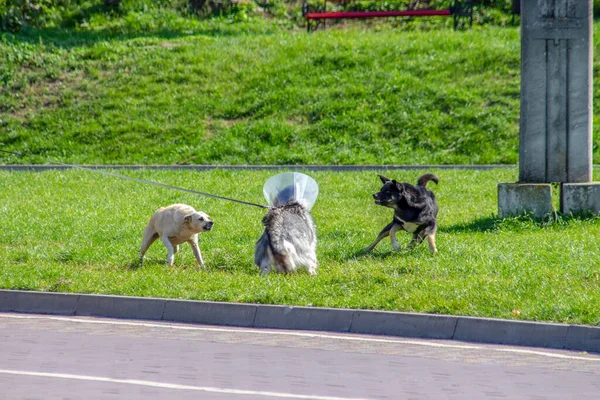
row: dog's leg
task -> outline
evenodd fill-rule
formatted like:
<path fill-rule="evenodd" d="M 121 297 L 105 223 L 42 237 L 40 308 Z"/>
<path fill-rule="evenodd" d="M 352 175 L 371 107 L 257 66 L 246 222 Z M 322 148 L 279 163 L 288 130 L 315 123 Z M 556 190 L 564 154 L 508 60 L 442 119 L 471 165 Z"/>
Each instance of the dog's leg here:
<path fill-rule="evenodd" d="M 390 224 L 386 225 L 383 229 L 379 234 L 375 241 L 365 249 L 365 253 L 369 252 L 374 249 L 377 244 L 387 236 L 390 234 L 391 229 L 395 223 L 393 220 Z"/>
<path fill-rule="evenodd" d="M 425 238 L 426 237 L 425 230 L 424 228 L 423 230 L 419 230 L 415 232 L 411 241 L 408 246 L 409 250 L 414 248 L 420 244 Z"/>
<path fill-rule="evenodd" d="M 166 261 L 167 261 L 168 266 L 172 266 L 174 261 L 174 248 L 168 237 L 168 236 L 163 235 L 162 237 L 161 235 L 161 240 L 164 244 L 167 249 L 168 252 Z"/>
<path fill-rule="evenodd" d="M 394 251 L 399 251 L 400 247 L 396 237 L 396 232 L 401 229 L 402 229 L 401 225 L 396 223 L 392 227 L 389 232 L 389 234 L 392 246 Z"/>
<path fill-rule="evenodd" d="M 437 227 L 437 223 L 434 221 L 428 225 L 423 229 L 415 232 L 413 238 L 410 243 L 408 247 L 411 249 L 417 246 L 427 237 L 429 245 L 429 249 L 433 254 L 437 253 L 437 250 L 435 246 L 435 234 Z"/>
<path fill-rule="evenodd" d="M 174 254 L 177 254 L 179 250 L 179 245 L 175 245 L 174 248 Z"/>
<path fill-rule="evenodd" d="M 201 268 L 205 267 L 204 263 L 198 243 L 198 239 L 197 235 L 194 235 L 188 242 L 191 246 L 196 260 Z"/>
<path fill-rule="evenodd" d="M 273 258 L 273 256 L 271 250 L 267 247 L 263 256 L 259 264 L 259 268 L 261 272 L 261 275 L 265 275 L 269 274 L 275 262 Z"/>
<path fill-rule="evenodd" d="M 278 254 L 274 256 L 274 266 L 276 271 L 286 273 L 290 273 L 296 270 L 296 264 L 293 258 L 290 254 Z"/>
<path fill-rule="evenodd" d="M 260 267 L 259 265 L 260 272 L 261 270 L 261 275 L 266 275 L 270 273 L 271 269 L 271 263 L 266 259 L 262 261 Z"/>
<path fill-rule="evenodd" d="M 435 236 L 437 229 L 437 222 L 434 221 L 431 225 L 426 228 L 428 244 L 429 245 L 429 249 L 431 253 L 436 254 L 437 252 L 435 241 Z"/>
<path fill-rule="evenodd" d="M 306 265 L 307 270 L 310 275 L 316 275 L 317 262 L 316 258 L 316 254 L 311 254 L 307 257 L 308 259 Z"/>
<path fill-rule="evenodd" d="M 435 233 L 428 235 L 427 237 L 429 248 L 430 252 L 436 255 L 437 251 L 435 243 Z"/>
<path fill-rule="evenodd" d="M 307 268 L 310 275 L 315 275 L 317 274 L 316 270 L 317 266 L 316 254 L 314 254 L 314 258 L 312 257 L 313 255 L 311 255 L 309 264 L 308 264 Z"/>
<path fill-rule="evenodd" d="M 142 243 L 140 250 L 140 265 L 142 265 L 145 253 L 148 249 L 158 237 L 158 233 L 154 230 L 152 226 L 148 225 L 144 231 Z"/>

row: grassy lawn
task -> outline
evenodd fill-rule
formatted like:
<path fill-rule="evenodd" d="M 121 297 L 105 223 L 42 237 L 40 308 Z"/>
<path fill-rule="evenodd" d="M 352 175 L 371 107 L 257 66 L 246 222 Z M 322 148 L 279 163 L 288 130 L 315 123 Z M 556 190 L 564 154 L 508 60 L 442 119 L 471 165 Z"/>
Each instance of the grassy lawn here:
<path fill-rule="evenodd" d="M 599 217 L 559 218 L 537 223 L 525 218 L 498 220 L 496 186 L 500 182 L 514 182 L 517 178 L 516 168 L 488 170 L 433 170 L 440 178 L 440 186 L 431 185 L 440 203 L 438 255 L 431 255 L 425 244 L 413 251 L 392 252 L 389 240 L 385 240 L 368 256 L 360 253 L 391 218 L 391 210 L 374 205 L 370 196 L 381 186 L 375 172 L 309 172 L 320 185 L 320 195 L 312 212 L 318 229 L 318 275 L 314 278 L 303 272 L 287 276 L 274 274 L 262 277 L 253 262 L 253 247 L 261 232 L 262 209 L 197 196 L 82 171 L 0 173 L 0 288 L 145 296 L 222 301 L 394 310 L 600 325 L 598 242 Z M 182 247 L 172 268 L 166 267 L 164 246 L 157 242 L 150 248 L 144 267 L 137 267 L 138 250 L 144 225 L 157 207 L 178 202 L 188 203 L 210 214 L 216 222 L 214 231 L 201 235 L 200 244 L 208 268 L 199 272 L 188 245 Z M 128 175 L 264 204 L 261 187 L 272 171 L 239 171 L 177 172 L 173 171 L 127 171 Z M 413 183 L 423 171 L 386 171 L 389 176 Z M 400 244 L 407 245 L 411 235 L 399 233 Z"/>
<path fill-rule="evenodd" d="M 382 164 L 517 163 L 518 151 L 520 30 L 515 27 L 478 27 L 462 32 L 443 27 L 433 30 L 359 29 L 315 31 L 312 35 L 266 22 L 247 24 L 215 20 L 198 22 L 176 20 L 144 29 L 106 27 L 95 29 L 30 31 L 21 35 L 3 34 L 0 41 L 0 58 L 6 60 L 0 67 L 0 147 L 29 154 L 25 158 L 0 157 L 0 163 L 46 163 L 53 160 L 70 163 L 147 164 Z M 597 122 L 594 156 L 597 163 L 600 159 Z"/>
<path fill-rule="evenodd" d="M 23 152 L 24 158 L 0 153 L 0 164 L 61 162 L 91 164 L 516 164 L 518 157 L 520 66 L 520 40 L 518 27 L 477 26 L 463 32 L 447 28 L 450 20 L 405 26 L 361 25 L 308 33 L 275 19 L 239 20 L 240 15 L 203 21 L 153 7 L 147 8 L 118 16 L 99 13 L 75 18 L 71 28 L 30 29 L 20 34 L 0 33 L 0 150 Z M 370 195 L 380 188 L 376 172 L 310 172 L 322 189 L 313 213 L 318 229 L 318 275 L 298 274 L 261 276 L 253 262 L 253 247 L 261 233 L 264 210 L 80 171 L 0 172 L 0 288 L 112 294 L 224 301 L 409 311 L 600 325 L 598 242 L 599 217 L 558 217 L 537 223 L 525 217 L 501 220 L 497 216 L 497 183 L 517 181 L 518 170 L 509 168 L 491 170 L 433 170 L 441 179 L 436 191 L 441 209 L 437 239 L 439 254 L 433 257 L 424 245 L 413 251 L 392 252 L 389 241 L 382 242 L 371 255 L 360 254 L 392 216 L 391 211 L 374 205 Z M 138 250 L 144 225 L 157 207 L 181 201 L 209 213 L 216 222 L 215 230 L 200 237 L 207 270 L 199 272 L 188 247 L 184 245 L 172 268 L 167 268 L 162 243 L 152 245 L 143 268 L 138 266 Z M 235 171 L 179 172 L 140 170 L 126 172 L 132 176 L 264 204 L 262 185 L 273 171 Z M 600 163 L 600 120 L 594 119 L 594 162 Z M 394 171 L 385 174 L 412 183 L 423 171 Z M 595 51 L 594 80 L 600 70 L 600 54 Z M 408 245 L 410 234 L 402 234 L 399 242 Z M 594 101 L 595 114 L 600 116 L 600 102 Z M 594 48 L 600 48 L 600 35 L 595 35 Z"/>

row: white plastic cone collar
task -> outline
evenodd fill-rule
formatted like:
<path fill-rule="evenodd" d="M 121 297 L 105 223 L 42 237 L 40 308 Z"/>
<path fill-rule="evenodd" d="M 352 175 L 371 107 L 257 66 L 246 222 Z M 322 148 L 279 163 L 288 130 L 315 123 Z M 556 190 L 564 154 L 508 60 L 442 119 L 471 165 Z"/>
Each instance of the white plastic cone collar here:
<path fill-rule="evenodd" d="M 283 172 L 268 179 L 263 188 L 264 195 L 269 205 L 275 207 L 283 205 L 290 201 L 297 201 L 303 204 L 309 210 L 312 208 L 318 195 L 318 186 L 315 180 L 309 176 L 298 172 Z"/>

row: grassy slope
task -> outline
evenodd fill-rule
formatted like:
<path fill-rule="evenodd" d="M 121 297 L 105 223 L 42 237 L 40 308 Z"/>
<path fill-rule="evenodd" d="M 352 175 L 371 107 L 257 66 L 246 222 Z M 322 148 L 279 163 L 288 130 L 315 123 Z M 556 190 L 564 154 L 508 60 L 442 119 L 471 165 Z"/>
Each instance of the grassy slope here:
<path fill-rule="evenodd" d="M 20 37 L 5 35 L 0 45 L 0 57 L 9 59 L 0 74 L 6 83 L 0 92 L 1 147 L 29 152 L 25 160 L 2 156 L 1 163 L 64 161 L 74 163 L 296 164 L 307 163 L 371 164 L 466 163 L 516 163 L 517 155 L 519 92 L 519 29 L 486 27 L 462 32 L 445 29 L 407 32 L 390 30 L 331 30 L 308 34 L 302 31 L 290 31 L 265 23 L 253 27 L 217 22 L 192 23 L 188 21 L 174 28 L 156 29 L 150 33 L 109 34 L 101 32 L 47 31 Z"/>
<path fill-rule="evenodd" d="M 321 193 L 313 212 L 319 235 L 318 254 L 320 265 L 316 278 L 304 273 L 261 277 L 253 263 L 253 247 L 261 232 L 262 210 L 79 171 L 32 173 L 0 173 L 0 255 L 0 288 L 70 292 L 82 292 L 227 301 L 381 309 L 508 318 L 517 318 L 511 311 L 520 309 L 522 319 L 600 325 L 597 237 L 600 218 L 561 219 L 541 224 L 524 219 L 496 219 L 496 183 L 516 181 L 517 169 L 485 171 L 439 170 L 440 186 L 432 185 L 441 207 L 437 257 L 429 254 L 426 244 L 411 252 L 392 252 L 389 240 L 383 241 L 370 256 L 360 254 L 392 216 L 390 210 L 373 205 L 370 195 L 380 187 L 375 172 L 355 173 L 310 172 L 320 184 Z M 208 267 L 206 272 L 197 272 L 191 250 L 184 245 L 171 269 L 164 264 L 165 250 L 158 242 L 150 248 L 144 267 L 137 268 L 137 253 L 144 224 L 158 206 L 184 201 L 208 212 L 216 222 L 215 231 L 201 235 L 201 247 Z M 268 171 L 243 172 L 217 170 L 209 172 L 174 172 L 130 171 L 130 175 L 262 203 L 262 183 L 273 173 Z M 413 182 L 422 171 L 392 171 L 386 175 Z M 411 236 L 400 233 L 399 242 L 405 246 Z"/>

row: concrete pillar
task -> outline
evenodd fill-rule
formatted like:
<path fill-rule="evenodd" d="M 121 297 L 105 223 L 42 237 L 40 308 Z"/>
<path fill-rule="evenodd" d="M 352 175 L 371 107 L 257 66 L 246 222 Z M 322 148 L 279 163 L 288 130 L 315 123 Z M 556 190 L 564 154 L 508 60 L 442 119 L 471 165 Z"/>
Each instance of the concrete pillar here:
<path fill-rule="evenodd" d="M 585 184 L 592 182 L 592 42 L 592 0 L 521 0 L 521 95 L 519 163 L 519 183 L 513 185 L 507 184 L 501 191 L 499 186 L 499 216 L 511 215 L 512 211 L 507 212 L 506 204 L 513 204 L 512 210 L 518 210 L 537 214 L 540 203 L 528 204 L 532 196 L 517 193 L 529 193 L 531 189 L 526 184 L 547 184 L 552 182 Z M 571 199 L 568 207 L 561 206 L 561 210 L 568 208 L 572 212 L 600 211 L 595 209 L 600 201 L 589 197 L 600 195 L 595 189 L 587 191 L 580 184 L 576 190 L 587 192 L 586 196 L 561 196 L 561 201 L 567 198 Z M 577 204 L 575 198 L 588 199 Z M 526 186 L 520 189 L 519 184 Z"/>
<path fill-rule="evenodd" d="M 580 182 L 591 182 L 592 176 L 592 0 L 521 0 L 521 91 L 519 180 L 523 183 Z"/>

